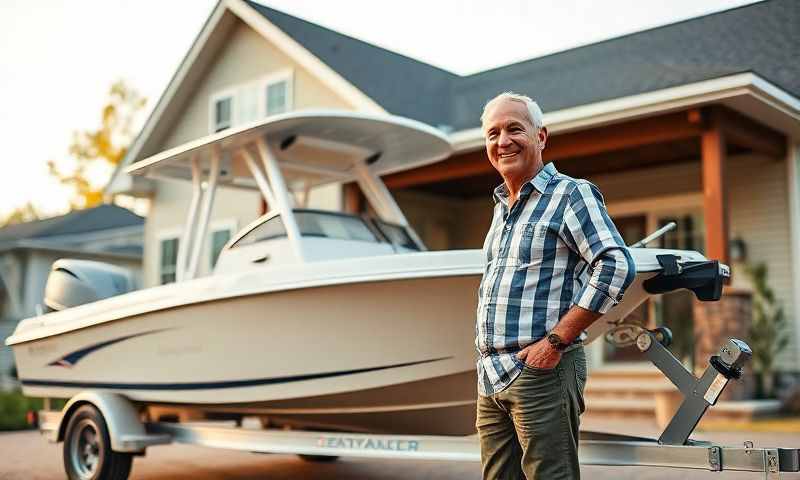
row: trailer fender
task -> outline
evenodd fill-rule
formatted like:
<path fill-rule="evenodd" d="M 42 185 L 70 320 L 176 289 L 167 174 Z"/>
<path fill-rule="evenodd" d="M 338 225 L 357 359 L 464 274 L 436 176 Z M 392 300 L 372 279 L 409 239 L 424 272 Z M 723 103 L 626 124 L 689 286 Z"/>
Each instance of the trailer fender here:
<path fill-rule="evenodd" d="M 53 433 L 57 432 L 56 441 L 63 441 L 69 421 L 73 413 L 81 406 L 87 404 L 92 405 L 100 411 L 107 425 L 112 450 L 118 452 L 142 453 L 147 446 L 170 443 L 172 438 L 168 435 L 159 434 L 155 435 L 147 433 L 135 405 L 122 395 L 108 392 L 85 391 L 71 398 L 63 409 L 58 428 Z"/>

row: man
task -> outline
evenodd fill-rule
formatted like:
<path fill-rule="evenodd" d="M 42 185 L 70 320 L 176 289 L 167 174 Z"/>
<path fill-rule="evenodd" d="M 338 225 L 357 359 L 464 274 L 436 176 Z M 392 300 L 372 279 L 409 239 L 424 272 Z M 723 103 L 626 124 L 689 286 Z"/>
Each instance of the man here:
<path fill-rule="evenodd" d="M 495 205 L 493 219 L 484 244 L 486 266 L 479 292 L 476 337 L 479 398 L 477 422 L 484 479 L 507 479 L 550 480 L 579 478 L 578 445 L 579 415 L 584 411 L 583 394 L 586 378 L 586 362 L 581 340 L 582 331 L 619 301 L 636 273 L 633 261 L 607 212 L 598 189 L 590 183 L 560 174 L 552 164 L 543 165 L 542 155 L 548 136 L 539 106 L 528 97 L 504 92 L 487 103 L 481 118 L 488 159 L 504 180 L 494 191 Z"/>

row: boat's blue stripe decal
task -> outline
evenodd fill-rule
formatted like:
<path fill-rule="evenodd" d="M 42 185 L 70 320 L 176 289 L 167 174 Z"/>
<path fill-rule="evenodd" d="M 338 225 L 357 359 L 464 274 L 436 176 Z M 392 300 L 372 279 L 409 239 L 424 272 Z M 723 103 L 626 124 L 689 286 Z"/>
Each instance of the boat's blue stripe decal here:
<path fill-rule="evenodd" d="M 54 366 L 71 367 L 77 363 L 84 357 L 89 354 L 103 348 L 123 341 L 132 338 L 160 332 L 168 329 L 158 329 L 139 333 L 125 336 L 95 344 L 73 352 L 66 355 L 48 364 L 48 366 Z"/>
<path fill-rule="evenodd" d="M 278 384 L 350 375 L 416 365 L 449 359 L 453 357 L 443 357 L 427 360 L 359 369 L 293 376 L 216 382 L 176 383 L 115 383 L 24 379 L 20 382 L 25 386 L 40 386 L 113 389 L 123 390 L 195 390 L 235 388 Z"/>

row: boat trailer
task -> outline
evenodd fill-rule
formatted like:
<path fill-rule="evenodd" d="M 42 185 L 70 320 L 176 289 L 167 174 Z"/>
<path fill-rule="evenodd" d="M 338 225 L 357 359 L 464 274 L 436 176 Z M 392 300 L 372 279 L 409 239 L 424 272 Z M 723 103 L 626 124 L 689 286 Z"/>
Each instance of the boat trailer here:
<path fill-rule="evenodd" d="M 658 439 L 584 431 L 580 435 L 579 457 L 581 465 L 666 467 L 715 471 L 761 472 L 769 480 L 780 478 L 780 472 L 800 472 L 800 448 L 774 448 L 756 447 L 749 441 L 740 446 L 725 446 L 689 439 L 708 407 L 713 406 L 729 381 L 739 378 L 742 367 L 752 354 L 745 342 L 730 338 L 710 360 L 709 365 L 700 378 L 695 377 L 667 350 L 672 335 L 667 328 L 648 330 L 632 325 L 622 325 L 609 331 L 607 340 L 620 347 L 635 346 L 672 381 L 684 397 L 682 404 Z M 54 442 L 65 441 L 64 456 L 73 450 L 69 440 L 81 436 L 69 430 L 75 422 L 70 421 L 71 414 L 84 405 L 95 407 L 107 426 L 111 451 L 123 456 L 142 455 L 147 447 L 175 442 L 210 447 L 264 453 L 295 454 L 311 459 L 331 459 L 342 456 L 374 458 L 480 462 L 480 451 L 477 436 L 456 437 L 448 436 L 392 435 L 337 432 L 245 428 L 229 422 L 168 423 L 164 422 L 143 422 L 136 406 L 123 396 L 112 392 L 88 391 L 76 396 L 59 412 L 45 410 L 40 413 L 40 429 Z M 125 480 L 126 473 L 109 478 Z M 73 456 L 73 461 L 80 462 L 81 455 Z M 95 435 L 95 441 L 102 441 L 102 435 Z"/>

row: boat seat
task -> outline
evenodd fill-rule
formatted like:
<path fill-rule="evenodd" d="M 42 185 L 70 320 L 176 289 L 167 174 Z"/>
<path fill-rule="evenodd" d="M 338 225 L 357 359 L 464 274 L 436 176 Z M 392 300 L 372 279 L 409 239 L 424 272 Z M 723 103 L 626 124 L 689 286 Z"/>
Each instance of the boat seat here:
<path fill-rule="evenodd" d="M 45 287 L 44 304 L 49 311 L 58 311 L 130 292 L 135 289 L 133 277 L 130 272 L 122 268 L 112 265 L 94 261 L 71 259 L 61 259 L 54 262 Z"/>

